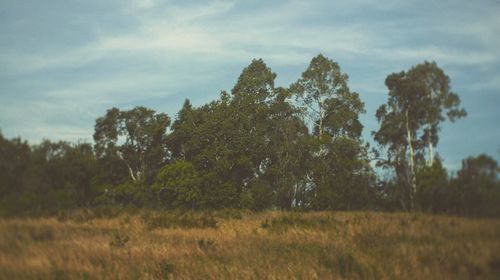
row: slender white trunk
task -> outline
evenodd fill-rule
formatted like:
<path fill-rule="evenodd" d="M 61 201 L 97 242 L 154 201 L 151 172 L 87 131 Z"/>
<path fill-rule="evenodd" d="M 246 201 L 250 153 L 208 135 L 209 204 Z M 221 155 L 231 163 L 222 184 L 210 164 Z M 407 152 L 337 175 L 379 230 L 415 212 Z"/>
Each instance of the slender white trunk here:
<path fill-rule="evenodd" d="M 429 137 L 428 141 L 429 157 L 428 165 L 431 166 L 433 166 L 434 158 L 433 152 L 432 135 L 431 126 L 429 123 Z"/>
<path fill-rule="evenodd" d="M 125 160 L 120 152 L 118 152 L 118 155 L 121 160 L 123 160 L 126 165 L 129 172 L 129 174 L 131 178 L 133 181 L 137 181 L 137 179 L 135 175 L 134 177 L 134 173 L 132 169 L 126 160 Z"/>
<path fill-rule="evenodd" d="M 134 175 L 134 173 L 131 167 L 127 164 L 127 167 L 132 180 L 135 181 L 137 181 L 137 179 Z"/>
<path fill-rule="evenodd" d="M 321 139 L 323 132 L 323 125 L 324 113 L 325 115 L 323 108 L 324 104 L 324 100 L 321 96 L 320 100 L 319 109 L 319 128 L 319 138 Z"/>
<path fill-rule="evenodd" d="M 406 110 L 406 121 L 407 139 L 409 150 L 410 155 L 409 155 L 410 177 L 410 183 L 411 187 L 410 192 L 410 206 L 412 210 L 414 207 L 414 197 L 416 193 L 417 185 L 415 173 L 414 148 L 413 150 L 413 136 L 410 129 L 409 122 L 408 110 Z"/>
<path fill-rule="evenodd" d="M 428 142 L 429 156 L 428 165 L 431 166 L 433 165 L 434 158 L 433 153 L 432 134 L 432 128 L 431 121 L 429 121 L 428 126 L 429 133 L 428 138 Z M 430 94 L 431 102 L 432 102 L 434 90 L 432 89 L 431 88 Z"/>

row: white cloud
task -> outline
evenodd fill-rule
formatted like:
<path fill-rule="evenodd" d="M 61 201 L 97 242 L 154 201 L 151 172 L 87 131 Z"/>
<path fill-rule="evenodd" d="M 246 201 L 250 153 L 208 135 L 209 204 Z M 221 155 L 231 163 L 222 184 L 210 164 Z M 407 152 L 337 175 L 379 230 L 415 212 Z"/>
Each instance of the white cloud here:
<path fill-rule="evenodd" d="M 272 67 L 295 70 L 307 64 L 311 57 L 321 52 L 335 60 L 349 63 L 357 69 L 365 69 L 362 75 L 350 73 L 353 89 L 367 94 L 366 100 L 382 99 L 380 94 L 375 98 L 367 95 L 376 93 L 386 93 L 383 80 L 388 73 L 405 69 L 424 60 L 436 60 L 439 65 L 444 65 L 455 86 L 456 76 L 489 73 L 493 76 L 482 79 L 482 83 L 471 83 L 461 87 L 470 90 L 486 88 L 491 90 L 500 88 L 497 72 L 478 71 L 485 65 L 491 68 L 500 63 L 500 21 L 497 8 L 473 3 L 462 9 L 452 8 L 460 4 L 438 3 L 440 10 L 419 2 L 393 0 L 382 4 L 375 1 L 292 1 L 264 3 L 252 8 L 241 8 L 239 1 L 208 1 L 189 3 L 155 0 L 121 0 L 122 8 L 112 12 L 115 18 L 121 16 L 128 25 L 127 29 L 104 29 L 113 25 L 98 27 L 104 30 L 89 33 L 98 34 L 85 44 L 62 52 L 38 51 L 27 53 L 14 49 L 0 50 L 1 73 L 8 73 L 9 79 L 30 83 L 30 77 L 47 78 L 41 88 L 37 89 L 36 100 L 29 99 L 12 101 L 6 99 L 0 102 L 1 120 L 13 124 L 19 128 L 1 126 L 8 135 L 19 134 L 31 140 L 49 136 L 58 139 L 76 139 L 91 135 L 93 120 L 111 106 L 138 103 L 147 98 L 157 98 L 189 91 L 197 85 L 214 84 L 228 84 L 238 73 L 227 74 L 256 57 L 261 57 Z M 53 77 L 63 72 L 72 73 L 70 81 L 58 81 Z M 43 117 L 26 116 L 18 113 L 19 108 L 34 111 Z M 66 124 L 74 120 L 74 115 L 88 119 L 85 125 Z M 99 75 L 85 75 L 81 73 L 106 73 Z"/>
<path fill-rule="evenodd" d="M 119 34 L 107 34 L 97 38 L 88 45 L 62 53 L 25 55 L 21 54 L 9 58 L 4 56 L 1 60 L 14 69 L 23 70 L 36 70 L 64 68 L 79 68 L 106 58 L 126 60 L 136 56 L 144 60 L 167 61 L 173 57 L 194 61 L 210 61 L 220 63 L 239 61 L 246 61 L 258 55 L 278 64 L 293 64 L 302 63 L 318 52 L 326 52 L 345 57 L 363 56 L 382 61 L 412 61 L 425 59 L 464 65 L 498 62 L 500 54 L 497 48 L 474 50 L 448 45 L 422 45 L 386 44 L 391 36 L 400 37 L 405 35 L 397 23 L 384 25 L 384 31 L 368 24 L 337 22 L 333 18 L 331 23 L 321 25 L 317 23 L 311 26 L 303 26 L 295 24 L 300 18 L 308 15 L 319 16 L 321 5 L 294 1 L 254 13 L 250 11 L 241 13 L 236 16 L 230 14 L 236 2 L 220 1 L 186 5 L 177 5 L 169 2 L 133 0 L 129 2 L 131 15 L 141 23 L 135 28 Z M 450 34 L 457 36 L 477 36 L 492 44 L 498 44 L 498 28 L 493 24 L 499 21 L 487 17 L 474 24 L 452 28 L 446 24 Z M 401 5 L 400 1 L 393 1 L 390 6 Z"/>
<path fill-rule="evenodd" d="M 160 1 L 158 0 L 133 0 L 129 1 L 128 7 L 127 7 L 129 11 L 134 12 L 150 9 L 154 8 L 155 7 L 159 4 Z"/>

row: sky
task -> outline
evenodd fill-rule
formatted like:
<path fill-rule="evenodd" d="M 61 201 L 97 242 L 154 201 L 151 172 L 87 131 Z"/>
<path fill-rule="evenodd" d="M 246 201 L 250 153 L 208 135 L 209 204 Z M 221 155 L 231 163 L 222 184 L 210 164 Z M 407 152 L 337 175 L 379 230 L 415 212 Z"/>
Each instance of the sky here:
<path fill-rule="evenodd" d="M 370 132 L 379 128 L 374 115 L 377 108 L 387 100 L 387 90 L 383 82 L 388 74 L 405 70 L 425 61 L 435 61 L 451 79 L 451 89 L 460 96 L 469 116 L 456 122 L 443 124 L 437 151 L 444 160 L 445 166 L 452 170 L 460 169 L 461 159 L 486 152 L 500 162 L 500 2 L 487 0 L 467 1 L 388 0 L 384 1 L 241 1 L 77 0 L 0 0 L 0 131 L 7 138 L 19 137 L 38 144 L 42 139 L 91 142 L 95 120 L 112 107 L 128 110 L 141 104 L 174 117 L 187 97 L 197 106 L 218 98 L 220 91 L 232 89 L 243 68 L 255 58 L 262 58 L 277 75 L 276 85 L 285 87 L 298 79 L 313 57 L 320 53 L 339 63 L 343 72 L 349 75 L 349 88 L 359 93 L 368 111 L 362 117 L 365 139 L 370 142 Z"/>

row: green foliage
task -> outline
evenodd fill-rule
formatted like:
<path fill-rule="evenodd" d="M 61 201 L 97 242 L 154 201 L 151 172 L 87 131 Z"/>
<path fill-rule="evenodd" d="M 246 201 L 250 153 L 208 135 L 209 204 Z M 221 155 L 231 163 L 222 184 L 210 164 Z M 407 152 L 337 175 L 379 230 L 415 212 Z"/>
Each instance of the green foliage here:
<path fill-rule="evenodd" d="M 322 229 L 337 223 L 337 222 L 333 216 L 318 217 L 310 218 L 305 218 L 303 214 L 297 213 L 290 213 L 292 214 L 285 215 L 275 218 L 269 219 L 271 220 L 266 219 L 261 223 L 261 227 L 269 230 L 273 232 L 284 232 L 291 228 L 314 229 Z"/>
<path fill-rule="evenodd" d="M 182 228 L 186 229 L 197 228 L 217 228 L 217 222 L 215 218 L 211 215 L 199 212 L 147 212 L 142 215 L 142 220 L 146 227 L 151 230 L 159 228 Z"/>
<path fill-rule="evenodd" d="M 239 209 L 231 208 L 223 208 L 225 209 L 218 210 L 213 212 L 214 216 L 218 218 L 227 220 L 230 219 L 242 219 L 245 211 Z"/>
<path fill-rule="evenodd" d="M 301 106 L 301 110 L 313 127 L 313 134 L 315 138 L 310 140 L 306 148 L 310 152 L 307 178 L 311 178 L 309 184 L 313 186 L 312 198 L 309 205 L 314 209 L 358 209 L 368 207 L 370 198 L 368 198 L 370 192 L 371 168 L 368 163 L 367 146 L 364 146 L 360 138 L 363 127 L 359 120 L 359 114 L 364 113 L 364 103 L 359 99 L 359 95 L 349 90 L 347 74 L 342 73 L 339 64 L 319 54 L 311 62 L 309 66 L 302 76 L 291 88 Z"/>
<path fill-rule="evenodd" d="M 379 158 L 380 152 L 373 153 L 378 159 L 377 164 L 392 171 L 387 178 L 377 178 L 370 161 L 369 145 L 361 138 L 363 127 L 358 116 L 366 111 L 358 93 L 351 91 L 348 85 L 348 75 L 342 72 L 339 64 L 321 54 L 313 58 L 299 79 L 288 88 L 275 87 L 276 74 L 260 59 L 255 59 L 243 69 L 230 93 L 222 91 L 218 99 L 195 108 L 187 99 L 170 127 L 170 118 L 165 114 L 140 106 L 127 110 L 112 108 L 95 121 L 94 144 L 44 141 L 32 146 L 18 138 L 10 140 L 0 136 L 0 216 L 58 214 L 59 219 L 86 222 L 100 216 L 114 215 L 98 209 L 132 207 L 163 208 L 189 210 L 202 210 L 246 209 L 259 212 L 266 209 L 335 210 L 376 209 L 397 210 L 405 209 L 471 215 L 500 215 L 500 199 L 497 162 L 485 155 L 466 159 L 456 177 L 449 178 L 439 158 L 434 160 L 433 148 L 438 142 L 441 123 L 446 119 L 453 121 L 466 115 L 458 96 L 450 90 L 450 78 L 434 63 L 424 62 L 408 70 L 388 75 L 385 82 L 389 91 L 387 103 L 378 108 L 376 115 L 381 127 L 372 136 L 388 154 L 386 159 Z M 148 223 L 161 227 L 198 225 L 192 218 L 153 217 Z M 294 219 L 274 224 L 302 223 Z"/>
<path fill-rule="evenodd" d="M 101 205 L 106 205 L 106 204 L 118 206 L 122 206 L 134 205 L 139 207 L 150 204 L 154 201 L 154 196 L 149 186 L 142 182 L 132 181 L 127 181 L 123 183 L 115 186 L 107 186 L 96 200 Z"/>
<path fill-rule="evenodd" d="M 251 185 L 250 194 L 251 192 L 252 203 L 250 209 L 256 211 L 260 211 L 271 208 L 273 201 L 273 195 L 271 186 L 266 181 L 262 180 L 258 180 Z"/>
<path fill-rule="evenodd" d="M 452 204 L 455 212 L 462 214 L 473 215 L 500 216 L 500 185 L 499 175 L 500 169 L 497 162 L 489 156 L 483 154 L 476 157 L 470 157 L 464 160 L 456 178 L 452 179 L 451 183 L 451 187 L 454 191 Z"/>
<path fill-rule="evenodd" d="M 446 115 L 451 122 L 466 115 L 465 109 L 460 108 L 460 99 L 457 94 L 450 91 L 450 78 L 433 62 L 425 62 L 413 67 L 406 72 L 393 73 L 387 76 L 385 83 L 389 91 L 388 102 L 379 107 L 376 113 L 376 117 L 380 124 L 380 130 L 373 132 L 374 139 L 387 151 L 387 159 L 379 160 L 378 165 L 385 167 L 393 167 L 396 174 L 397 183 L 404 191 L 397 192 L 402 196 L 398 198 L 406 208 L 413 209 L 415 205 L 418 177 L 417 173 L 418 165 L 422 165 L 427 151 L 427 163 L 430 167 L 433 163 L 433 148 L 438 142 L 438 131 Z"/>
<path fill-rule="evenodd" d="M 0 155 L 3 159 L 0 165 L 0 201 L 2 206 L 0 212 L 7 215 L 30 212 L 32 213 L 53 212 L 59 209 L 68 209 L 87 206 L 91 204 L 96 194 L 92 192 L 91 181 L 96 169 L 96 162 L 91 145 L 83 143 L 79 144 L 72 144 L 65 142 L 51 142 L 47 140 L 38 145 L 30 146 L 19 139 L 7 140 L 0 133 Z"/>
<path fill-rule="evenodd" d="M 240 206 L 245 209 L 250 209 L 254 211 L 260 211 L 271 208 L 273 204 L 273 193 L 272 188 L 269 183 L 263 180 L 259 179 L 249 185 L 240 195 Z"/>
<path fill-rule="evenodd" d="M 254 59 L 249 66 L 244 69 L 240 75 L 236 84 L 231 91 L 233 95 L 249 95 L 257 102 L 261 102 L 267 99 L 274 89 L 274 81 L 276 78 L 276 74 L 269 69 L 262 59 Z"/>
<path fill-rule="evenodd" d="M 162 206 L 173 208 L 182 208 L 191 209 L 200 208 L 202 205 L 202 200 L 200 187 L 201 183 L 200 178 L 192 163 L 183 160 L 179 160 L 174 163 L 165 166 L 159 172 L 152 187 L 153 191 L 157 193 L 159 199 Z"/>
<path fill-rule="evenodd" d="M 166 161 L 166 151 L 165 147 L 166 135 L 166 130 L 170 123 L 170 119 L 165 113 L 157 113 L 153 110 L 139 106 L 131 110 L 125 111 L 121 111 L 116 108 L 109 109 L 104 117 L 101 117 L 96 120 L 94 138 L 95 144 L 95 150 L 98 158 L 117 157 L 122 160 L 128 170 L 130 178 L 134 181 L 144 180 L 149 183 L 153 180 L 154 176 L 158 170 Z"/>
<path fill-rule="evenodd" d="M 23 177 L 26 175 L 28 167 L 31 162 L 31 152 L 30 147 L 26 141 L 22 141 L 19 137 L 11 140 L 5 139 L 1 133 L 0 134 L 0 198 L 10 193 L 22 191 L 20 189 L 23 184 Z"/>
<path fill-rule="evenodd" d="M 203 202 L 204 208 L 210 209 L 214 209 L 233 208 L 239 206 L 239 199 L 238 192 L 236 187 L 233 183 L 229 182 L 223 183 L 219 183 L 208 176 L 208 180 L 204 182 L 203 187 Z"/>
<path fill-rule="evenodd" d="M 117 217 L 121 213 L 128 209 L 108 205 L 101 205 L 91 208 L 87 208 L 64 210 L 60 210 L 56 215 L 56 219 L 61 222 L 67 221 L 68 220 L 73 221 L 78 223 L 82 223 L 89 222 L 95 219 L 109 219 Z"/>
<path fill-rule="evenodd" d="M 291 90 L 295 93 L 297 99 L 302 106 L 303 113 L 308 117 L 308 121 L 312 122 L 314 134 L 321 138 L 322 134 L 327 132 L 333 137 L 344 135 L 351 137 L 359 137 L 363 126 L 359 123 L 358 114 L 364 112 L 364 103 L 361 102 L 357 93 L 351 92 L 347 84 L 348 80 L 348 75 L 341 72 L 340 66 L 332 60 L 320 54 L 312 59 L 308 67 L 299 80 L 291 86 Z"/>
<path fill-rule="evenodd" d="M 418 184 L 417 195 L 417 204 L 420 210 L 434 212 L 442 212 L 448 210 L 447 200 L 450 199 L 448 178 L 446 169 L 441 165 L 441 160 L 437 159 L 432 166 L 425 166 L 419 169 L 417 173 L 417 180 Z"/>

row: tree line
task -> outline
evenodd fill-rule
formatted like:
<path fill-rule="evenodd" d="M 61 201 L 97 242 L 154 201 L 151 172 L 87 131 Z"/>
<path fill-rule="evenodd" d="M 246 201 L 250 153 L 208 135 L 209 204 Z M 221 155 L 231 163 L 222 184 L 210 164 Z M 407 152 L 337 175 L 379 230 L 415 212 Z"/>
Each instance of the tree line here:
<path fill-rule="evenodd" d="M 37 145 L 31 145 L 19 138 L 7 139 L 0 134 L 0 214 L 52 212 L 67 209 L 105 205 L 198 210 L 202 209 L 243 208 L 257 211 L 266 209 L 343 210 L 413 210 L 455 214 L 500 216 L 500 194 L 499 167 L 494 159 L 487 155 L 465 158 L 456 176 L 450 176 L 435 151 L 442 123 L 447 120 L 454 121 L 466 116 L 458 95 L 451 91 L 449 77 L 433 62 L 424 62 L 408 70 L 388 75 L 385 81 L 388 91 L 388 100 L 375 112 L 380 128 L 372 133 L 377 146 L 372 148 L 362 137 L 363 126 L 359 119 L 360 114 L 365 113 L 364 104 L 357 93 L 349 88 L 347 76 L 336 62 L 322 55 L 315 56 L 299 79 L 287 88 L 275 86 L 276 74 L 259 58 L 244 68 L 231 92 L 221 91 L 219 98 L 197 108 L 187 99 L 173 121 L 167 114 L 140 106 L 127 110 L 112 108 L 95 121 L 94 144 L 44 141 Z M 384 174 L 375 171 L 375 167 L 387 170 Z"/>

